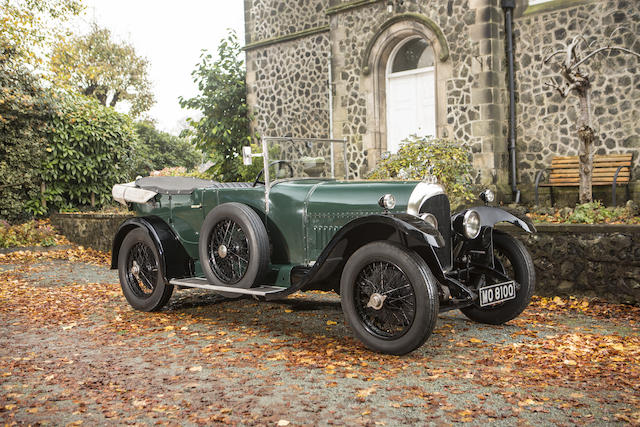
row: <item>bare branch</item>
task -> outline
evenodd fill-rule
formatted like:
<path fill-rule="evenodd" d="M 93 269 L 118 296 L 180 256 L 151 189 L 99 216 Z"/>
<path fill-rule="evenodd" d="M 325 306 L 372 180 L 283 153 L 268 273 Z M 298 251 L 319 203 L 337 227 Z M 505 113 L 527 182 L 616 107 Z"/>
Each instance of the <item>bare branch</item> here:
<path fill-rule="evenodd" d="M 565 52 L 565 50 L 557 50 L 548 55 L 547 57 L 543 59 L 543 63 L 547 63 L 555 56 L 561 54 Z"/>
<path fill-rule="evenodd" d="M 610 33 L 608 37 L 612 40 L 615 34 L 619 31 L 628 31 L 630 30 L 626 27 L 622 26 L 618 26 Z"/>
<path fill-rule="evenodd" d="M 580 86 L 580 82 L 575 82 L 569 85 L 563 86 L 557 81 L 555 77 L 551 77 L 549 82 L 545 82 L 544 85 L 555 90 L 559 93 L 562 98 L 566 98 L 571 91 L 578 88 Z"/>
<path fill-rule="evenodd" d="M 576 55 L 575 50 L 578 44 L 579 44 L 580 38 L 574 38 L 572 42 L 567 46 L 564 67 L 568 70 L 570 70 L 575 57 L 576 59 L 577 57 L 577 53 Z"/>
<path fill-rule="evenodd" d="M 608 46 L 606 47 L 600 48 L 590 53 L 582 59 L 571 66 L 567 68 L 570 71 L 574 69 L 582 64 L 589 59 L 593 57 L 599 53 L 609 50 L 616 50 L 630 54 L 640 58 L 640 53 L 634 52 L 629 49 L 620 47 L 612 46 Z"/>

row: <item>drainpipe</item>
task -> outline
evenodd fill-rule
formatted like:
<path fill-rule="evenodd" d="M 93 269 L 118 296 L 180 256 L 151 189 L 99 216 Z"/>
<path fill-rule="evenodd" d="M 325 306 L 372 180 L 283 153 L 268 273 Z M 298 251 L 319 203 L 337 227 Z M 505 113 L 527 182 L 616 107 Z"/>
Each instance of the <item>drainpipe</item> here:
<path fill-rule="evenodd" d="M 508 68 L 508 87 L 510 104 L 509 113 L 509 126 L 508 145 L 510 165 L 510 176 L 512 195 L 512 201 L 516 204 L 520 202 L 520 192 L 517 188 L 516 149 L 516 118 L 515 114 L 516 106 L 515 96 L 514 73 L 513 35 L 512 22 L 513 24 L 513 13 L 515 6 L 515 0 L 502 0 L 501 5 L 503 9 L 505 17 L 505 34 L 507 49 L 506 49 Z"/>
<path fill-rule="evenodd" d="M 333 124 L 333 84 L 332 61 L 332 53 L 330 47 L 328 58 L 328 77 L 329 97 L 328 101 L 329 107 L 329 138 L 332 139 L 334 138 Z M 335 178 L 335 169 L 334 148 L 334 144 L 332 141 L 330 145 L 331 165 L 331 174 L 332 178 Z M 346 153 L 342 153 L 346 157 Z"/>

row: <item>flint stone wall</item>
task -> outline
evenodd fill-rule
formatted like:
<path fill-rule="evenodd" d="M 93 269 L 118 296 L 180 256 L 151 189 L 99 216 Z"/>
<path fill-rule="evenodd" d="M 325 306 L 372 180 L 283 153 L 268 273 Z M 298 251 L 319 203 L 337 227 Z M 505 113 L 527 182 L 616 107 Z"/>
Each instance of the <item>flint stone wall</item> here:
<path fill-rule="evenodd" d="M 441 30 L 449 50 L 449 58 L 436 61 L 436 95 L 438 136 L 467 141 L 473 150 L 473 164 L 481 184 L 495 187 L 503 195 L 510 194 L 508 187 L 507 121 L 509 108 L 505 80 L 504 16 L 498 0 L 406 0 L 395 3 L 394 13 L 387 13 L 387 2 L 380 0 L 245 0 L 248 103 L 254 115 L 254 131 L 261 135 L 277 136 L 326 137 L 329 133 L 328 55 L 332 54 L 334 137 L 349 139 L 347 155 L 352 177 L 365 177 L 386 147 L 386 114 L 375 115 L 386 103 L 372 75 L 364 72 L 362 59 L 371 41 L 386 39 L 378 33 L 388 20 L 398 16 L 419 16 L 430 20 Z M 517 107 L 518 184 L 525 202 L 533 200 L 533 183 L 536 172 L 549 166 L 554 155 L 577 155 L 579 141 L 576 136 L 577 98 L 574 94 L 564 99 L 543 84 L 558 72 L 541 63 L 548 50 L 561 48 L 566 42 L 580 36 L 606 44 L 611 33 L 618 29 L 612 43 L 640 52 L 640 0 L 557 0 L 526 8 L 526 0 L 517 0 L 514 25 Z M 596 154 L 637 152 L 640 148 L 640 84 L 638 58 L 614 52 L 608 65 L 592 68 L 603 61 L 596 61 L 583 68 L 594 77 L 592 99 L 594 126 L 598 135 Z M 640 176 L 640 157 L 635 154 L 633 180 Z M 631 186 L 633 197 L 640 197 L 640 183 Z M 578 191 L 572 187 L 567 193 L 573 203 Z M 610 190 L 604 188 L 602 200 L 610 200 Z M 548 199 L 548 190 L 542 188 L 541 199 Z"/>
<path fill-rule="evenodd" d="M 537 280 L 535 294 L 543 296 L 569 295 L 595 297 L 612 302 L 640 304 L 640 225 L 593 225 L 571 224 L 546 224 L 537 226 L 538 233 L 533 234 L 524 233 L 512 226 L 498 227 L 513 234 L 526 245 L 532 256 L 535 265 Z"/>
<path fill-rule="evenodd" d="M 108 252 L 112 250 L 113 239 L 121 223 L 127 219 L 133 217 L 133 214 L 95 214 L 73 213 L 61 213 L 51 215 L 50 219 L 53 225 L 71 242 L 98 250 Z"/>
<path fill-rule="evenodd" d="M 620 0 L 598 1 L 593 0 L 572 6 L 570 1 L 557 1 L 558 8 L 545 12 L 527 14 L 515 20 L 514 25 L 517 104 L 518 165 L 520 182 L 526 187 L 531 186 L 534 181 L 536 172 L 550 166 L 552 157 L 556 155 L 577 155 L 580 142 L 577 136 L 577 120 L 579 116 L 579 99 L 574 93 L 563 99 L 556 91 L 544 86 L 552 76 L 558 76 L 557 69 L 543 64 L 543 59 L 551 52 L 562 48 L 567 42 L 581 36 L 596 46 L 605 46 L 609 43 L 640 53 L 640 0 Z M 595 154 L 635 153 L 633 178 L 640 176 L 640 157 L 637 153 L 640 147 L 640 60 L 633 56 L 614 51 L 606 61 L 604 56 L 598 56 L 581 68 L 592 77 L 591 98 L 593 125 L 598 137 L 595 143 Z"/>

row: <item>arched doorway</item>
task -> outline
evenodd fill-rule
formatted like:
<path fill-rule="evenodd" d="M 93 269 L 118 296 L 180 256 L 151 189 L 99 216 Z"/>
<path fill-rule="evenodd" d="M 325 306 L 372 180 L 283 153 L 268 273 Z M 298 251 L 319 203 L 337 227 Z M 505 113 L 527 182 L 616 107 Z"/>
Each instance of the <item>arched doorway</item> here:
<path fill-rule="evenodd" d="M 436 136 L 436 95 L 434 50 L 428 41 L 421 37 L 410 37 L 397 44 L 391 53 L 386 67 L 386 91 L 387 151 L 394 153 L 398 150 L 402 141 L 412 134 L 416 134 L 420 136 L 431 135 Z"/>

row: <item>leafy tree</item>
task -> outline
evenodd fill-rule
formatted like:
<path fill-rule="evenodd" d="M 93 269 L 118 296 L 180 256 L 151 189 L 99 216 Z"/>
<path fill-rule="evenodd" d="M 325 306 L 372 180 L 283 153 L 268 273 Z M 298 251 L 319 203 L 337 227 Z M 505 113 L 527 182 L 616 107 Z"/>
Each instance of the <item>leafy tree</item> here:
<path fill-rule="evenodd" d="M 133 124 L 129 116 L 117 112 L 111 108 L 100 105 L 96 100 L 77 94 L 69 94 L 60 101 L 60 111 L 53 117 L 52 130 L 42 173 L 47 189 L 45 194 L 49 203 L 57 208 L 65 208 L 71 205 L 91 205 L 100 206 L 111 200 L 111 190 L 113 185 L 131 180 L 135 172 L 131 169 L 136 162 L 136 136 Z"/>
<path fill-rule="evenodd" d="M 182 166 L 188 169 L 192 169 L 200 164 L 201 155 L 187 139 L 174 136 L 168 133 L 157 130 L 152 122 L 148 121 L 143 121 L 135 124 L 135 130 L 138 137 L 138 144 L 139 162 L 136 168 L 136 174 L 146 175 L 153 170 L 161 170 L 165 168 Z"/>
<path fill-rule="evenodd" d="M 42 88 L 37 78 L 28 70 L 7 60 L 0 60 L 0 218 L 12 221 L 24 220 L 33 214 L 44 213 L 39 199 L 41 180 L 39 166 L 44 159 L 50 120 L 54 114 L 55 106 L 49 91 Z"/>
<path fill-rule="evenodd" d="M 65 35 L 62 23 L 70 18 L 79 14 L 83 9 L 82 0 L 0 0 L 0 20 L 2 29 L 0 33 L 0 59 L 5 60 L 10 59 L 15 62 L 28 64 L 35 68 L 42 63 L 44 53 L 51 44 Z"/>
<path fill-rule="evenodd" d="M 193 138 L 197 148 L 207 153 L 214 164 L 207 173 L 216 180 L 233 181 L 240 177 L 241 161 L 241 147 L 252 142 L 250 130 L 250 118 L 246 98 L 245 67 L 240 55 L 241 51 L 237 36 L 233 31 L 218 44 L 218 58 L 214 60 L 211 54 L 203 51 L 200 63 L 192 73 L 201 94 L 189 99 L 180 98 L 181 107 L 201 111 L 202 117 L 198 120 L 190 119 L 191 128 L 185 134 Z"/>
<path fill-rule="evenodd" d="M 467 144 L 448 140 L 429 137 L 418 137 L 413 135 L 404 141 L 397 153 L 385 159 L 381 159 L 370 174 L 368 179 L 390 179 L 394 178 L 407 179 L 422 179 L 426 174 L 430 173 L 436 177 L 439 183 L 444 186 L 454 206 L 459 205 L 474 199 L 471 157 L 471 153 Z"/>
<path fill-rule="evenodd" d="M 95 97 L 102 105 L 114 107 L 121 101 L 128 101 L 131 105 L 129 113 L 134 117 L 148 110 L 154 102 L 154 97 L 151 91 L 151 86 L 148 76 L 148 60 L 137 55 L 133 46 L 125 42 L 117 42 L 113 41 L 109 30 L 94 25 L 87 35 L 72 38 L 68 41 L 64 41 L 56 45 L 53 52 L 50 65 L 51 70 L 54 74 L 54 82 L 60 85 L 76 89 L 86 96 Z"/>

